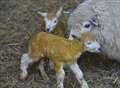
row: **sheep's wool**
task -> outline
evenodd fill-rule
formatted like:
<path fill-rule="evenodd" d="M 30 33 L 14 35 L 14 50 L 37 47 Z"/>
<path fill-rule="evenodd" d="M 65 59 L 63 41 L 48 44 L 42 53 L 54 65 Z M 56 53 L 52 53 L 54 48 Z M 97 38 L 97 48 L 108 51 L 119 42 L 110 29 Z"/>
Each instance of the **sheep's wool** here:
<path fill-rule="evenodd" d="M 117 60 L 120 61 L 120 54 L 119 56 L 120 52 L 120 21 L 119 23 L 120 19 L 120 0 L 88 0 L 84 1 L 81 5 L 80 3 L 78 6 L 73 12 L 70 16 L 68 20 L 68 29 L 71 30 L 75 30 L 76 26 L 76 25 L 78 22 L 82 22 L 90 18 L 94 15 L 97 14 L 99 23 L 99 27 L 97 27 L 93 30 L 92 31 L 91 33 L 93 33 L 97 36 L 100 43 L 101 43 L 103 52 L 109 57 Z"/>

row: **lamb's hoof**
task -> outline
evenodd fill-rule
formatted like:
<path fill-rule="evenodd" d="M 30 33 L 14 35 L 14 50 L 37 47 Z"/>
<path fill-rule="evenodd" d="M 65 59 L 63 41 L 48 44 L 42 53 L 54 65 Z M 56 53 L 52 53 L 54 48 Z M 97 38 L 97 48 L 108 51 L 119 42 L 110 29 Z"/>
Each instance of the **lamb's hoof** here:
<path fill-rule="evenodd" d="M 44 74 L 43 79 L 49 81 L 49 78 L 46 74 L 45 76 Z"/>
<path fill-rule="evenodd" d="M 50 60 L 49 62 L 50 70 L 54 70 L 54 65 L 52 61 Z"/>
<path fill-rule="evenodd" d="M 85 80 L 81 80 L 80 82 L 81 86 L 81 88 L 89 88 L 87 82 Z"/>
<path fill-rule="evenodd" d="M 57 85 L 57 88 L 64 88 L 64 86 L 62 85 Z"/>
<path fill-rule="evenodd" d="M 26 80 L 28 75 L 27 73 L 23 72 L 20 74 L 20 80 Z"/>

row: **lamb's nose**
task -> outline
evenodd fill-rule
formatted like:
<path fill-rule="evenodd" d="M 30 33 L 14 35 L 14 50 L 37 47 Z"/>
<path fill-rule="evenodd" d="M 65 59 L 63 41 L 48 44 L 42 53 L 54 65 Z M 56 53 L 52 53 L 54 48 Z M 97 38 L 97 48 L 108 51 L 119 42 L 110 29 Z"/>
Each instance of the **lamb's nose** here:
<path fill-rule="evenodd" d="M 48 27 L 46 32 L 49 32 L 50 30 Z"/>
<path fill-rule="evenodd" d="M 46 32 L 44 29 L 43 32 Z"/>
<path fill-rule="evenodd" d="M 100 51 L 98 52 L 102 52 L 102 49 L 101 48 L 97 49 Z"/>

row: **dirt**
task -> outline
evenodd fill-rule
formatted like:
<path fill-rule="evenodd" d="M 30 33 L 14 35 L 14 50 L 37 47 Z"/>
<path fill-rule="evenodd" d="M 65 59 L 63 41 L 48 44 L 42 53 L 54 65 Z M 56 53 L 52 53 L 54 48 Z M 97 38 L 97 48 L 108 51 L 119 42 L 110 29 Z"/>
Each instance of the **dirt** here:
<path fill-rule="evenodd" d="M 43 11 L 49 11 L 47 12 L 56 11 L 62 5 L 64 4 L 64 10 L 66 11 L 70 11 L 70 12 L 82 1 L 80 0 L 0 0 L 0 88 L 54 88 L 56 87 L 56 83 L 55 72 L 51 70 L 46 70 L 50 78 L 50 80 L 49 81 L 43 80 L 37 67 L 37 65 L 35 66 L 31 66 L 29 69 L 29 76 L 27 80 L 23 81 L 22 82 L 19 78 L 20 70 L 20 59 L 21 55 L 27 51 L 27 48 L 28 42 L 32 35 L 40 31 L 41 31 L 42 19 L 37 13 L 38 10 Z M 95 54 L 85 53 L 80 59 L 79 57 L 78 65 L 79 63 L 80 67 L 84 74 L 85 78 L 89 84 L 90 88 L 120 88 L 120 65 L 117 61 L 112 61 L 105 57 L 100 54 Z M 75 77 L 69 69 L 66 69 L 65 86 L 65 88 L 80 88 L 80 86 L 75 78 Z M 65 19 L 67 19 L 68 15 L 69 14 L 65 15 Z"/>

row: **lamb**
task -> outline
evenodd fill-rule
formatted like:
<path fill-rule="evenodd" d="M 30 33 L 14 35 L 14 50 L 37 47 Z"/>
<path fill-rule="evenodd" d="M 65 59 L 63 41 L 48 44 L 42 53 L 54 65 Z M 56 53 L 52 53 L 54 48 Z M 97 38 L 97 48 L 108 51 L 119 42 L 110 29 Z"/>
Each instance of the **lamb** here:
<path fill-rule="evenodd" d="M 81 42 L 75 39 L 71 40 L 69 40 L 65 38 L 54 35 L 44 32 L 39 32 L 39 33 L 32 37 L 32 38 L 29 44 L 28 53 L 23 54 L 22 58 L 21 56 L 21 61 L 20 68 L 22 72 L 21 73 L 20 77 L 23 81 L 24 80 L 27 78 L 28 74 L 27 69 L 30 63 L 36 62 L 40 61 L 42 57 L 48 57 L 54 63 L 55 67 L 56 74 L 57 78 L 57 88 L 64 88 L 63 83 L 65 75 L 64 69 L 62 69 L 66 66 L 69 66 L 70 68 L 76 76 L 77 79 L 80 84 L 81 84 L 82 88 L 89 88 L 87 83 L 84 78 L 83 75 L 82 71 L 80 70 L 78 65 L 77 64 L 77 58 L 84 52 L 88 50 L 89 51 L 94 52 L 98 52 L 100 47 L 99 43 L 96 41 L 96 37 L 88 34 L 89 33 L 83 33 L 81 36 Z M 40 64 L 39 66 L 41 69 L 43 65 Z M 43 74 L 43 78 L 45 74 L 42 73 L 40 73 Z"/>
<path fill-rule="evenodd" d="M 68 20 L 68 28 L 69 30 L 73 30 L 77 27 L 76 24 L 79 20 L 84 21 L 88 20 L 95 15 L 97 15 L 97 19 L 99 24 L 99 26 L 98 26 L 94 29 L 90 31 L 90 33 L 95 34 L 98 39 L 99 43 L 101 43 L 101 49 L 102 51 L 105 55 L 106 56 L 110 59 L 111 59 L 115 60 L 120 61 L 120 31 L 120 13 L 117 12 L 120 12 L 120 5 L 119 7 L 120 1 L 118 0 L 86 0 L 81 4 L 79 4 L 75 10 L 71 14 Z M 78 35 L 77 33 L 76 35 Z"/>
<path fill-rule="evenodd" d="M 56 12 L 50 12 L 50 13 L 38 11 L 38 15 L 39 13 L 44 19 L 45 24 L 45 28 L 44 31 L 47 32 L 52 33 L 59 36 L 65 37 L 67 29 L 66 31 L 66 28 L 65 23 L 62 19 L 61 21 L 61 16 L 63 12 L 63 7 L 59 7 L 61 8 L 55 13 Z"/>

